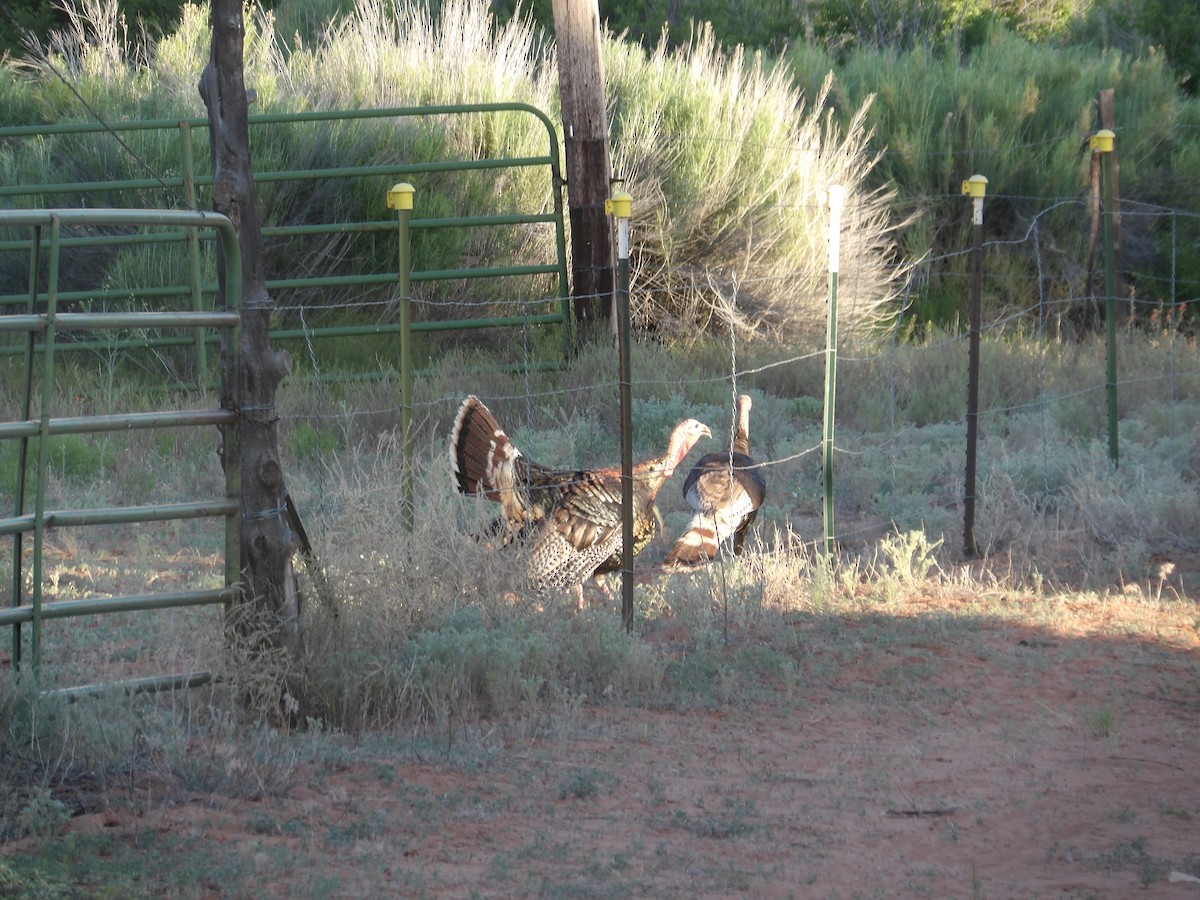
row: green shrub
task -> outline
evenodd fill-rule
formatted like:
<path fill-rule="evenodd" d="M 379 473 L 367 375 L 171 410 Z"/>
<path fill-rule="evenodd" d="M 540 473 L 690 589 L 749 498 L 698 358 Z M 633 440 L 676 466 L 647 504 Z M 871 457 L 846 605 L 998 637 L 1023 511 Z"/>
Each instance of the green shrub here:
<path fill-rule="evenodd" d="M 841 308 L 847 327 L 875 321 L 894 296 L 900 269 L 893 258 L 888 207 L 890 193 L 869 190 L 867 179 L 874 162 L 868 143 L 866 99 L 836 127 L 825 111 L 829 84 L 796 90 L 786 67 L 746 56 L 740 47 L 725 52 L 707 27 L 684 49 L 673 53 L 663 41 L 647 56 L 638 46 L 611 40 L 605 46 L 605 79 L 613 100 L 613 156 L 634 200 L 633 286 L 637 324 L 670 339 L 686 339 L 702 330 L 794 339 L 823 330 L 828 287 L 826 244 L 826 192 L 831 185 L 842 185 L 847 192 L 842 231 L 842 266 L 854 272 L 854 302 Z"/>
<path fill-rule="evenodd" d="M 884 151 L 868 182 L 897 190 L 896 218 L 913 211 L 897 235 L 908 259 L 932 258 L 918 269 L 920 289 L 912 311 L 920 319 L 962 326 L 966 319 L 953 297 L 966 298 L 971 223 L 970 208 L 959 193 L 962 180 L 979 173 L 989 179 L 985 226 L 990 248 L 985 263 L 988 291 L 985 320 L 1034 305 L 1038 289 L 1047 301 L 1086 296 L 1080 275 L 1086 248 L 1082 206 L 1062 200 L 1084 196 L 1089 184 L 1086 140 L 1099 127 L 1094 111 L 1098 90 L 1113 88 L 1119 137 L 1122 197 L 1173 205 L 1197 192 L 1196 169 L 1181 166 L 1181 157 L 1196 150 L 1186 131 L 1191 104 L 1184 104 L 1160 55 L 1096 53 L 1092 47 L 1040 45 L 1000 27 L 964 59 L 918 46 L 903 54 L 890 47 L 858 49 L 837 64 L 832 100 L 843 123 L 871 96 L 864 123 Z M 1153 248 L 1167 239 L 1160 218 L 1125 218 L 1125 265 L 1133 271 L 1162 272 L 1193 252 L 1184 240 L 1169 254 Z M 788 61 L 802 90 L 816 91 L 831 64 L 826 51 L 803 45 L 789 50 Z M 1042 285 L 1031 290 L 1031 280 L 1040 273 Z"/>

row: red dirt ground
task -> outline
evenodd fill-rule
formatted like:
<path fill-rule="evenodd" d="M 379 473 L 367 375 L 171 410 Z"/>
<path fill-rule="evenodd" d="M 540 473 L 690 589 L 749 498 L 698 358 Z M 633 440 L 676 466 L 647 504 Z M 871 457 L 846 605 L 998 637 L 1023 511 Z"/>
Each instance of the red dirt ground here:
<path fill-rule="evenodd" d="M 200 879 L 194 896 L 485 897 L 779 897 L 1200 898 L 1200 682 L 1196 616 L 1177 611 L 1157 622 L 1153 603 L 1128 614 L 1103 600 L 1066 611 L 1067 629 L 1028 626 L 1010 617 L 939 618 L 937 604 L 914 598 L 903 615 L 888 617 L 886 642 L 869 617 L 812 617 L 797 621 L 796 680 L 759 691 L 739 687 L 727 703 L 681 701 L 668 709 L 636 708 L 611 700 L 582 704 L 541 724 L 471 727 L 391 741 L 344 739 L 345 754 L 297 762 L 268 794 L 252 800 L 162 781 L 148 782 L 71 820 L 68 831 L 118 836 L 133 845 L 148 829 L 239 863 L 242 883 Z M 667 653 L 680 652 L 667 628 L 648 637 Z M 23 842 L 0 849 L 0 857 L 30 849 Z"/>

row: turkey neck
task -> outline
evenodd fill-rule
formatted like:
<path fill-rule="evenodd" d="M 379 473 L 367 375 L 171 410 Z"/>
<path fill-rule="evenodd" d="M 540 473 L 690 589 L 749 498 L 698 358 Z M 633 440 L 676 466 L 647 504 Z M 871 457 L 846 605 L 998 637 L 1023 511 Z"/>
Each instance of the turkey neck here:
<path fill-rule="evenodd" d="M 752 404 L 749 395 L 740 395 L 737 402 L 737 430 L 732 445 L 732 450 L 737 453 L 749 455 L 749 418 Z"/>
<path fill-rule="evenodd" d="M 651 464 L 646 476 L 651 476 L 651 472 L 658 474 L 658 481 L 654 486 L 655 490 L 668 478 L 672 475 L 675 469 L 696 443 L 697 438 L 689 433 L 683 426 L 678 426 L 672 433 L 667 453 Z"/>

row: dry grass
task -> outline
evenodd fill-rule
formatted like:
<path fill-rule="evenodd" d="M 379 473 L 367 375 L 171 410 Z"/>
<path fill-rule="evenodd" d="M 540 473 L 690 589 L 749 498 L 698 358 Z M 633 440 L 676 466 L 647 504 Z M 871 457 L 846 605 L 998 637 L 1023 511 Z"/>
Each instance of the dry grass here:
<path fill-rule="evenodd" d="M 753 734 L 766 710 L 839 708 L 868 733 L 949 721 L 929 712 L 954 699 L 951 709 L 1013 711 L 988 683 L 999 674 L 1052 709 L 1044 733 L 1031 726 L 983 751 L 1030 759 L 1060 727 L 1099 743 L 1131 740 L 1157 721 L 1137 697 L 1144 676 L 1181 703 L 1194 691 L 1196 535 L 1196 386 L 1168 343 L 1129 334 L 1140 391 L 1130 388 L 1122 466 L 1109 466 L 1101 433 L 1086 437 L 1094 412 L 1069 385 L 1096 365 L 1091 346 L 1005 344 L 987 350 L 1006 364 L 988 368 L 978 531 L 988 555 L 972 561 L 961 554 L 961 428 L 944 385 L 958 379 L 961 345 L 952 339 L 847 353 L 840 400 L 836 481 L 838 548 L 827 554 L 821 542 L 818 365 L 807 359 L 778 364 L 778 348 L 742 347 L 738 388 L 754 394 L 753 448 L 768 467 L 768 498 L 746 556 L 693 572 L 664 575 L 654 565 L 688 515 L 674 482 L 659 495 L 666 531 L 638 560 L 634 633 L 623 631 L 614 603 L 599 596 L 581 613 L 569 597 L 536 601 L 526 594 L 519 549 L 494 551 L 472 537 L 495 513 L 494 505 L 454 494 L 445 442 L 450 419 L 464 392 L 481 390 L 519 445 L 538 460 L 584 466 L 611 462 L 618 454 L 609 351 L 592 347 L 567 372 L 476 374 L 457 356 L 418 382 L 413 531 L 403 529 L 403 463 L 395 382 L 330 385 L 291 381 L 280 396 L 285 473 L 314 543 L 330 594 L 303 573 L 305 652 L 299 660 L 267 655 L 227 637 L 218 609 L 63 621 L 47 627 L 40 684 L 0 671 L 5 838 L 53 848 L 65 814 L 147 809 L 190 792 L 215 804 L 267 803 L 282 816 L 252 826 L 284 839 L 290 821 L 315 822 L 297 807 L 297 784 L 334 777 L 340 767 L 387 768 L 435 758 L 461 772 L 504 762 L 517 780 L 530 777 L 512 748 L 535 747 L 554 758 L 553 803 L 631 802 L 601 756 L 567 767 L 559 757 L 617 713 L 631 717 L 622 739 L 649 753 L 662 753 L 650 715 L 667 715 L 673 729 L 708 714 L 742 717 Z M 47 598 L 62 599 L 220 582 L 219 535 L 168 526 L 54 531 L 46 568 Z M 132 432 L 66 442 L 55 452 L 49 485 L 51 506 L 185 498 L 221 484 L 211 442 Z M 688 353 L 640 345 L 635 402 L 635 454 L 655 452 L 674 421 L 693 413 L 724 434 L 732 405 L 719 345 Z M 681 838 L 754 843 L 779 823 L 759 806 L 705 802 L 678 815 L 646 809 L 647 822 Z M 190 692 L 66 703 L 38 697 L 39 688 L 202 668 L 215 673 L 213 685 Z M 1097 647 L 1128 662 L 1129 688 L 1065 696 L 1048 688 L 1060 672 L 1091 680 Z M 355 840 L 387 844 L 388 825 L 358 813 L 309 849 L 313 859 Z M 831 803 L 888 803 L 880 776 L 859 771 L 824 788 Z M 90 395 L 90 410 L 156 408 L 163 397 L 118 388 Z M 493 849 L 500 867 L 553 858 L 530 834 L 526 851 Z M 715 874 L 713 884 L 770 884 L 770 871 Z M 998 667 L 972 695 L 959 668 Z M 462 810 L 437 807 L 438 827 L 458 827 Z M 668 850 L 666 871 L 686 870 L 685 852 Z M 530 789 L 517 784 L 495 802 L 512 805 Z M 77 387 L 64 382 L 61 403 L 72 409 Z M 1147 878 L 1166 851 L 1146 851 Z M 91 871 L 73 878 L 95 886 L 108 877 Z M 543 819 L 547 812 L 532 800 L 521 809 Z M 339 872 L 340 890 L 364 875 Z M 875 758 L 890 759 L 886 743 L 873 743 Z"/>

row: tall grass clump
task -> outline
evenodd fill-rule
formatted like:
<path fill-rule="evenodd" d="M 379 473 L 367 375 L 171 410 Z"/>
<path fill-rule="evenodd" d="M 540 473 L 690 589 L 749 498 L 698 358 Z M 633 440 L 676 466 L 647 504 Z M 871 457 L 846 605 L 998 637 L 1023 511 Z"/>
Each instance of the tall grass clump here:
<path fill-rule="evenodd" d="M 707 27 L 686 47 L 672 52 L 663 40 L 649 54 L 639 46 L 611 39 L 605 44 L 605 72 L 613 109 L 613 149 L 616 168 L 634 198 L 633 288 L 638 322 L 673 339 L 709 327 L 738 334 L 795 338 L 823 328 L 827 289 L 826 244 L 826 191 L 835 184 L 847 189 L 842 248 L 843 270 L 853 273 L 844 308 L 848 325 L 864 324 L 890 312 L 902 268 L 891 246 L 890 190 L 873 190 L 866 180 L 876 162 L 866 117 L 870 101 L 864 98 L 841 126 L 826 109 L 829 84 L 808 91 L 794 88 L 786 68 L 720 45 Z"/>
<path fill-rule="evenodd" d="M 412 531 L 405 531 L 395 489 L 405 464 L 394 442 L 386 441 L 347 452 L 330 475 L 333 503 L 322 512 L 318 556 L 330 592 L 307 608 L 304 688 L 307 710 L 334 727 L 356 731 L 364 728 L 397 727 L 439 730 L 482 717 L 510 721 L 586 697 L 639 697 L 654 689 L 662 676 L 659 662 L 606 610 L 580 614 L 569 597 L 532 597 L 524 578 L 521 546 L 498 549 L 479 539 L 496 509 L 485 501 L 460 503 L 447 488 L 451 481 L 444 453 L 418 461 L 418 498 Z"/>

